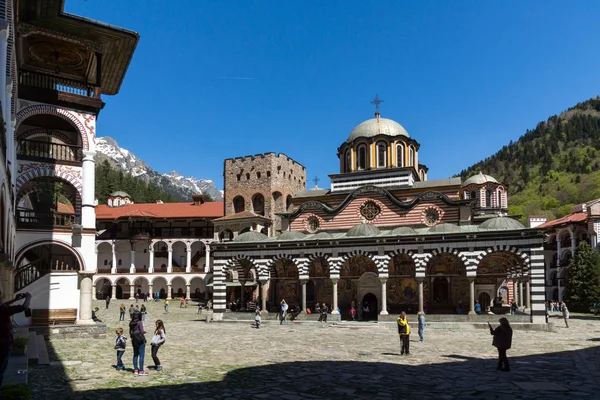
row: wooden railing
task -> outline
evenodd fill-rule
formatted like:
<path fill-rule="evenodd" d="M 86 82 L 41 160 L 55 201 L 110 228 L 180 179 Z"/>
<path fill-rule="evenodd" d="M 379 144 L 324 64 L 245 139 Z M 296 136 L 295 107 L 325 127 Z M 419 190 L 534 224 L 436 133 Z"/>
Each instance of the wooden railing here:
<path fill-rule="evenodd" d="M 100 99 L 101 95 L 101 91 L 98 87 L 88 84 L 69 79 L 44 74 L 36 72 L 22 71 L 19 75 L 19 85 L 51 90 L 87 97 Z"/>
<path fill-rule="evenodd" d="M 22 156 L 39 158 L 53 160 L 75 162 L 81 162 L 83 158 L 82 148 L 79 146 L 68 145 L 43 141 L 29 140 L 18 140 L 17 145 L 17 155 Z"/>
<path fill-rule="evenodd" d="M 17 209 L 17 226 L 20 228 L 42 228 L 65 227 L 69 227 L 80 222 L 80 216 L 73 213 L 61 213 L 55 212 L 45 213 L 37 212 L 33 210 L 29 210 Z"/>
<path fill-rule="evenodd" d="M 202 256 L 202 253 L 199 251 L 197 251 L 194 255 L 191 260 L 191 265 L 193 266 L 197 264 L 200 260 Z"/>
<path fill-rule="evenodd" d="M 64 272 L 77 270 L 77 264 L 73 256 L 65 255 L 64 256 L 56 255 L 51 260 L 47 259 L 39 259 L 16 269 L 14 273 L 14 288 L 15 292 L 19 291 L 47 274 L 51 272 Z"/>

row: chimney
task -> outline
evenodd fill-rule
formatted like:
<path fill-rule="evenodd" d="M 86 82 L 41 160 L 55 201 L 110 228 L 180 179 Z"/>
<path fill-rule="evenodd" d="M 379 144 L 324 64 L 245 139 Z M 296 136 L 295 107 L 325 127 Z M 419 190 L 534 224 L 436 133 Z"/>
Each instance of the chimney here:
<path fill-rule="evenodd" d="M 156 204 L 162 204 L 165 203 L 161 200 L 156 200 Z"/>
<path fill-rule="evenodd" d="M 548 219 L 544 216 L 529 216 L 528 219 L 528 225 L 530 228 L 534 228 L 545 223 L 547 220 Z"/>
<path fill-rule="evenodd" d="M 200 205 L 204 203 L 203 195 L 201 194 L 193 194 L 192 197 L 194 205 Z"/>

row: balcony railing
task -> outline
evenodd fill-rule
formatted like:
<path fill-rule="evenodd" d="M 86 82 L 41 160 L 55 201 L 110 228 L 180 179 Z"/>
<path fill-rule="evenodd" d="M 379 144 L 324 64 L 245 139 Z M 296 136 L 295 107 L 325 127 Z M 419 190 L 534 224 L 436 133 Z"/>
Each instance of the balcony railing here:
<path fill-rule="evenodd" d="M 119 231 L 108 229 L 97 238 L 101 240 L 112 239 L 130 239 L 144 236 L 148 238 L 210 238 L 212 239 L 214 235 L 214 227 L 209 227 L 173 228 L 165 228 L 141 229 L 135 228 L 131 230 Z"/>
<path fill-rule="evenodd" d="M 17 145 L 17 156 L 24 157 L 48 160 L 72 162 L 81 162 L 83 158 L 82 148 L 79 146 L 69 145 L 44 141 L 28 140 L 18 140 Z"/>
<path fill-rule="evenodd" d="M 73 80 L 35 72 L 23 71 L 19 75 L 19 83 L 20 85 L 56 91 L 81 96 L 100 99 L 101 93 L 100 89 L 95 86 Z"/>
<path fill-rule="evenodd" d="M 32 210 L 21 210 L 17 210 L 17 226 L 20 228 L 36 228 L 45 229 L 57 227 L 70 227 L 76 224 L 80 223 L 80 216 L 76 214 L 70 213 L 49 212 L 45 213 L 39 212 Z"/>
<path fill-rule="evenodd" d="M 19 291 L 43 276 L 51 272 L 64 272 L 77 270 L 77 262 L 73 256 L 67 255 L 63 256 L 59 255 L 55 255 L 52 259 L 40 259 L 26 265 L 17 268 L 14 274 L 14 291 Z"/>

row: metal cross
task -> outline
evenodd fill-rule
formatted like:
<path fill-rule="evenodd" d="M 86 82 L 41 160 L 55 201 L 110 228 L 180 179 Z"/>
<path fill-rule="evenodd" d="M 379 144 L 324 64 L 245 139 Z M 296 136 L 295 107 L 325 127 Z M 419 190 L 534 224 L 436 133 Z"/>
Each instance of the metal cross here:
<path fill-rule="evenodd" d="M 380 111 L 379 110 L 379 105 L 384 101 L 380 99 L 377 94 L 376 95 L 373 101 L 371 101 L 371 104 L 374 104 L 376 108 L 376 112 Z"/>
<path fill-rule="evenodd" d="M 317 186 L 319 181 L 321 180 L 316 176 L 313 178 L 313 182 L 315 183 L 315 186 Z"/>

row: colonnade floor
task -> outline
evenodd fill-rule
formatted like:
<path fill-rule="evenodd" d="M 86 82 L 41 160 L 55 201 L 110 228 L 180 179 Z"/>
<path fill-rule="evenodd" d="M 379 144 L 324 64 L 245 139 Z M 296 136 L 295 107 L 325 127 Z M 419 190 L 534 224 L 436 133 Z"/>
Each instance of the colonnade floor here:
<path fill-rule="evenodd" d="M 114 335 L 109 335 L 119 326 L 127 328 L 128 321 L 119 321 L 118 301 L 104 311 L 102 301 L 93 304 L 101 309 L 98 315 L 110 328 L 106 339 L 64 339 L 49 341 L 51 367 L 33 367 L 29 375 L 34 399 L 64 398 L 106 400 L 119 398 L 134 399 L 251 399 L 270 398 L 293 399 L 385 399 L 402 398 L 437 399 L 562 399 L 567 398 L 596 399 L 600 373 L 596 365 L 600 352 L 600 319 L 570 319 L 568 329 L 558 316 L 550 318 L 557 324 L 558 333 L 515 330 L 512 349 L 508 351 L 512 372 L 496 371 L 496 352 L 488 330 L 459 330 L 425 329 L 425 342 L 420 342 L 414 324 L 410 340 L 410 356 L 400 355 L 399 337 L 393 329 L 382 328 L 380 324 L 367 324 L 347 329 L 336 329 L 333 324 L 265 324 L 258 330 L 249 323 L 206 323 L 195 307 L 181 308 L 172 301 L 168 315 L 164 313 L 163 302 L 147 303 L 149 312 L 144 327 L 150 332 L 156 319 L 163 319 L 167 332 L 167 340 L 158 353 L 163 365 L 163 371 L 149 370 L 148 376 L 135 376 L 132 372 L 132 349 L 129 342 L 123 359 L 130 372 L 119 372 L 110 366 L 115 364 Z M 145 366 L 152 365 L 149 345 L 145 352 Z"/>

